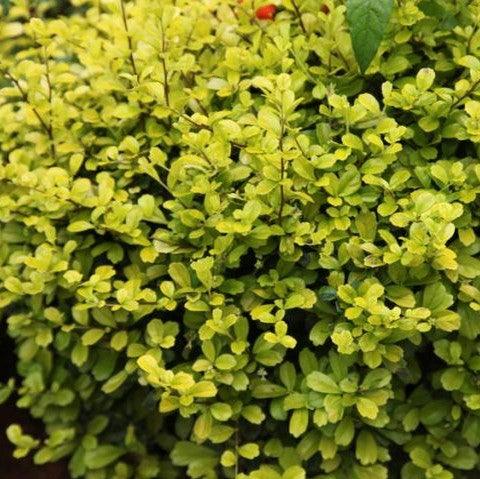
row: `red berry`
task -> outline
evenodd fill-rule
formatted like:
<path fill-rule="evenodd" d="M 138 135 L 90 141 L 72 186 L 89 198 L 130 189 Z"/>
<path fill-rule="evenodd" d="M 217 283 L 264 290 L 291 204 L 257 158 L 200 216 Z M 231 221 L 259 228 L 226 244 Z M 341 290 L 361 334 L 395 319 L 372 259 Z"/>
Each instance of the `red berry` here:
<path fill-rule="evenodd" d="M 326 4 L 322 4 L 320 8 L 320 11 L 327 15 L 330 13 L 330 9 L 329 8 Z"/>
<path fill-rule="evenodd" d="M 272 20 L 276 14 L 277 8 L 274 4 L 269 4 L 259 7 L 256 11 L 256 18 L 260 20 Z"/>

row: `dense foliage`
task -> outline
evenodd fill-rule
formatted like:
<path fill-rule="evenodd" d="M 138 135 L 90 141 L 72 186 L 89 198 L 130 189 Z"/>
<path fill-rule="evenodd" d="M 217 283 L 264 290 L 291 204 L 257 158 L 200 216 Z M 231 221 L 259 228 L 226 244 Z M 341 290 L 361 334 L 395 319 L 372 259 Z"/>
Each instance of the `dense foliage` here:
<path fill-rule="evenodd" d="M 14 424 L 7 430 L 19 458 L 33 451 L 37 464 L 69 457 L 72 478 L 103 479 L 193 478 L 282 479 L 458 479 L 480 477 L 480 264 L 479 255 L 480 131 L 480 2 L 463 0 L 397 0 L 384 42 L 364 76 L 358 73 L 342 1 L 284 0 L 269 20 L 259 20 L 254 12 L 262 3 L 250 0 L 76 0 L 74 14 L 65 19 L 30 19 L 26 1 L 11 0 L 9 14 L 0 23 L 2 88 L 0 92 L 0 303 L 2 322 L 16 343 L 18 357 L 17 404 L 45 422 L 46 438 L 32 438 Z M 14 387 L 12 381 L 0 391 L 4 399 Z"/>

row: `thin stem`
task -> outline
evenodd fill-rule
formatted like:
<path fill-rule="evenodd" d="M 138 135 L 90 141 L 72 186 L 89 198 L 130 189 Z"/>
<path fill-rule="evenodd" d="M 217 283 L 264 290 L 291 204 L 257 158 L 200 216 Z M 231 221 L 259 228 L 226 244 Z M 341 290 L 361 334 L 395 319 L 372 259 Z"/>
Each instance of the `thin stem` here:
<path fill-rule="evenodd" d="M 206 125 L 200 124 L 191 119 L 189 116 L 184 113 L 178 111 L 171 107 L 169 107 L 169 110 L 176 115 L 182 118 L 188 122 L 192 125 L 200 129 L 206 129 L 210 131 L 213 131 L 212 127 L 208 125 Z M 243 148 L 247 145 L 239 143 L 238 142 L 230 141 L 230 144 L 238 148 Z"/>
<path fill-rule="evenodd" d="M 48 88 L 48 100 L 50 104 L 52 100 L 52 87 L 50 77 L 50 72 L 48 58 L 47 58 L 45 50 L 44 51 L 44 60 L 46 71 L 46 77 Z"/>
<path fill-rule="evenodd" d="M 31 107 L 34 114 L 37 119 L 47 135 L 51 143 L 51 149 L 53 157 L 55 157 L 55 151 L 53 133 L 51 126 L 46 123 L 41 116 L 36 108 L 29 102 L 27 93 L 25 91 L 22 87 L 19 81 L 11 74 L 6 70 L 0 69 L 0 72 L 15 85 L 21 96 L 23 101 Z"/>
<path fill-rule="evenodd" d="M 48 87 L 48 101 L 50 106 L 49 121 L 49 127 L 48 129 L 51 142 L 51 151 L 54 158 L 56 157 L 56 152 L 54 139 L 53 135 L 52 114 L 52 94 L 53 90 L 50 76 L 50 72 L 49 63 L 45 48 L 44 49 L 43 54 L 43 58 L 45 65 L 47 85 Z"/>
<path fill-rule="evenodd" d="M 284 128 L 285 128 L 283 116 L 282 115 L 281 124 L 281 130 L 279 142 L 279 148 L 281 157 L 280 158 L 280 171 L 281 181 L 283 181 L 285 172 L 285 163 L 283 155 L 283 146 Z M 279 209 L 278 218 L 279 224 L 282 220 L 283 211 L 285 200 L 284 186 L 281 182 L 280 187 L 280 205 Z"/>
<path fill-rule="evenodd" d="M 161 61 L 162 65 L 164 74 L 164 92 L 165 102 L 168 107 L 170 106 L 169 95 L 169 87 L 167 77 L 167 71 L 165 59 L 162 56 Z"/>
<path fill-rule="evenodd" d="M 239 440 L 239 425 L 238 420 L 236 421 L 235 436 L 235 479 L 237 479 L 239 471 L 239 456 L 238 452 Z"/>
<path fill-rule="evenodd" d="M 292 0 L 292 4 L 294 8 L 296 14 L 299 20 L 300 26 L 304 34 L 307 34 L 307 32 L 304 24 L 302 18 L 300 10 L 295 0 Z"/>
<path fill-rule="evenodd" d="M 350 70 L 350 66 L 349 66 L 348 62 L 340 50 L 340 48 L 337 48 L 336 52 L 343 63 L 347 72 Z"/>
<path fill-rule="evenodd" d="M 125 0 L 120 0 L 121 9 L 123 22 L 127 38 L 128 45 L 129 49 L 129 54 L 131 66 L 134 73 L 138 81 L 139 77 L 138 72 L 133 55 L 133 49 L 132 42 L 129 31 L 128 26 L 125 8 L 124 1 Z"/>
<path fill-rule="evenodd" d="M 190 78 L 182 72 L 180 74 L 182 79 L 184 83 L 187 88 L 193 88 L 195 84 L 195 74 L 191 72 L 191 78 Z M 207 118 L 209 114 L 207 110 L 203 105 L 198 99 L 194 99 L 193 101 L 198 107 L 202 113 L 203 114 L 204 114 Z"/>
<path fill-rule="evenodd" d="M 309 160 L 309 159 L 306 153 L 303 149 L 301 145 L 298 140 L 298 136 L 296 136 L 294 137 L 295 143 L 296 143 L 298 147 L 305 159 Z"/>
<path fill-rule="evenodd" d="M 297 57 L 293 48 L 289 48 L 289 53 L 291 53 L 297 65 L 306 75 L 312 82 L 316 83 L 315 79 L 311 75 L 308 70 Z M 251 20 L 253 24 L 254 23 L 259 27 L 263 34 L 265 34 L 275 45 L 275 40 L 269 33 L 263 25 L 255 18 Z M 237 32 L 241 37 L 243 39 L 247 42 L 253 45 L 253 43 L 248 37 L 241 34 L 241 33 Z M 246 10 L 240 6 L 238 7 L 248 14 Z M 303 30 L 305 28 L 299 16 Z"/>
<path fill-rule="evenodd" d="M 169 95 L 169 91 L 168 76 L 166 63 L 165 58 L 165 36 L 163 24 L 162 22 L 161 27 L 162 49 L 161 63 L 162 63 L 164 78 L 164 84 L 163 82 L 165 100 L 167 107 L 170 107 Z"/>
<path fill-rule="evenodd" d="M 454 108 L 460 104 L 462 100 L 464 100 L 467 96 L 471 94 L 480 83 L 480 79 L 479 79 L 473 83 L 471 88 L 465 93 L 462 95 L 451 105 L 450 110 Z"/>
<path fill-rule="evenodd" d="M 191 119 L 189 116 L 170 107 L 171 112 L 177 115 L 185 120 L 194 126 L 195 126 L 200 129 L 206 129 L 212 132 L 212 128 L 208 125 L 206 125 L 200 124 Z"/>
<path fill-rule="evenodd" d="M 196 100 L 196 106 L 197 104 L 200 110 L 203 114 L 203 115 L 208 117 L 208 112 L 207 110 L 199 100 Z"/>

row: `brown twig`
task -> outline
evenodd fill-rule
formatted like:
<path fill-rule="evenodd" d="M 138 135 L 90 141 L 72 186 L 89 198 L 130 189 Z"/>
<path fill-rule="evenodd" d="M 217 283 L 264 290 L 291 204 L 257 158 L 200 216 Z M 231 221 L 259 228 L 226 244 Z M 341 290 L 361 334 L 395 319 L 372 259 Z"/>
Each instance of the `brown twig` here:
<path fill-rule="evenodd" d="M 15 85 L 21 96 L 23 101 L 31 107 L 34 114 L 37 119 L 48 137 L 51 143 L 50 147 L 51 147 L 52 154 L 55 158 L 55 151 L 53 133 L 51 125 L 47 124 L 38 111 L 29 101 L 28 96 L 26 92 L 22 87 L 20 83 L 11 73 L 4 69 L 0 69 L 0 72 Z"/>
<path fill-rule="evenodd" d="M 128 45 L 129 49 L 129 54 L 131 66 L 134 73 L 137 78 L 138 81 L 139 79 L 138 70 L 137 70 L 135 61 L 133 55 L 133 47 L 132 42 L 129 31 L 124 2 L 124 0 L 120 0 L 121 9 L 123 22 L 127 38 Z"/>
<path fill-rule="evenodd" d="M 478 79 L 478 80 L 474 82 L 469 90 L 458 98 L 455 102 L 451 104 L 450 111 L 454 108 L 460 104 L 462 100 L 463 100 L 471 94 L 480 83 L 480 79 Z"/>
<path fill-rule="evenodd" d="M 164 88 L 164 92 L 165 102 L 168 108 L 169 106 L 170 108 L 169 91 L 168 76 L 166 63 L 165 58 L 165 34 L 163 24 L 162 22 L 161 27 L 162 50 L 162 55 L 160 59 L 162 64 L 164 77 L 164 82 L 163 84 Z"/>
<path fill-rule="evenodd" d="M 51 80 L 50 73 L 49 63 L 45 48 L 44 47 L 43 56 L 43 60 L 45 65 L 47 85 L 48 87 L 48 101 L 50 106 L 49 121 L 48 129 L 51 142 L 51 151 L 54 158 L 56 157 L 56 151 L 54 139 L 53 135 L 52 112 L 52 96 L 53 92 Z"/>
<path fill-rule="evenodd" d="M 295 0 L 291 0 L 292 2 L 293 7 L 297 16 L 298 17 L 300 26 L 304 34 L 307 34 L 307 32 L 304 24 L 302 19 L 300 10 Z"/>
<path fill-rule="evenodd" d="M 235 434 L 235 467 L 234 478 L 236 479 L 238 478 L 239 470 L 239 455 L 238 451 L 239 447 L 239 422 L 237 419 L 236 423 Z"/>

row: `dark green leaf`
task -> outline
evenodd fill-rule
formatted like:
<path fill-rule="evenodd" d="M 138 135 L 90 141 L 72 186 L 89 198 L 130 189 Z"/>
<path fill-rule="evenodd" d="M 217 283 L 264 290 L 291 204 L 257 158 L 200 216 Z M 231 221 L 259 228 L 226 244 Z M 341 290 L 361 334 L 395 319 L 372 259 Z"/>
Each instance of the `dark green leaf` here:
<path fill-rule="evenodd" d="M 365 72 L 375 55 L 385 34 L 392 11 L 393 7 L 393 0 L 347 0 L 347 19 L 350 31 L 354 53 L 361 71 Z"/>

